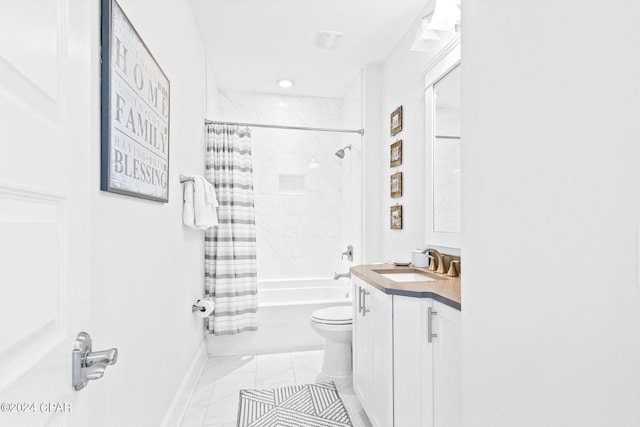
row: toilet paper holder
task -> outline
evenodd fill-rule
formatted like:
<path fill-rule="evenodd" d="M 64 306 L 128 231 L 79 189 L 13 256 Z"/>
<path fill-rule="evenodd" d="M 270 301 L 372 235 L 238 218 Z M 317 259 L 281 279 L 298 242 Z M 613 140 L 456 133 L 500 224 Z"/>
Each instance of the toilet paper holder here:
<path fill-rule="evenodd" d="M 198 299 L 195 304 L 192 305 L 192 313 L 197 317 L 204 318 L 210 316 L 214 312 L 215 306 L 215 302 L 210 299 L 212 298 L 204 298 L 202 299 Z"/>
<path fill-rule="evenodd" d="M 206 311 L 206 308 L 202 306 L 196 305 L 201 301 L 199 300 L 196 302 L 197 303 L 192 305 L 192 313 L 198 311 L 202 312 Z"/>

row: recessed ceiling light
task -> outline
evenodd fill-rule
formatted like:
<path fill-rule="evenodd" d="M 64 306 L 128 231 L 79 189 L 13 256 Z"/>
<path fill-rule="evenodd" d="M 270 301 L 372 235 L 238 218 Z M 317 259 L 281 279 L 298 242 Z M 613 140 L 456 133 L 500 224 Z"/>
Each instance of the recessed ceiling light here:
<path fill-rule="evenodd" d="M 280 87 L 285 88 L 291 88 L 294 84 L 295 83 L 291 80 L 287 79 L 279 79 L 277 82 Z"/>

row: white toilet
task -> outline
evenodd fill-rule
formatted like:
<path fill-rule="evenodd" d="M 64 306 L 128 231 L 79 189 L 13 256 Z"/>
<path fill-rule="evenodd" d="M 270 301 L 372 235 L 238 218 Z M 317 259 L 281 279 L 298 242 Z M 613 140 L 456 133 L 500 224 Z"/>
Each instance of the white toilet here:
<path fill-rule="evenodd" d="M 352 326 L 353 318 L 351 306 L 336 306 L 317 310 L 311 315 L 311 325 L 317 333 L 326 338 L 326 344 L 321 374 L 318 378 L 319 381 L 323 381 L 350 377 L 352 374 L 351 346 L 352 342 Z"/>

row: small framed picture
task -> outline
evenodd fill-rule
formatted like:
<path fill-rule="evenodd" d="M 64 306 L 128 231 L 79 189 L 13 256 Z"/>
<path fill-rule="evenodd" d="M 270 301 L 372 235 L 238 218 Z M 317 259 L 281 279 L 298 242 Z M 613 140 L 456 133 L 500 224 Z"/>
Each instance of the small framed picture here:
<path fill-rule="evenodd" d="M 395 205 L 397 206 L 392 206 L 390 209 L 390 228 L 393 229 L 398 229 L 396 230 L 402 229 L 402 205 Z"/>
<path fill-rule="evenodd" d="M 390 167 L 394 167 L 398 166 L 402 164 L 402 140 L 398 140 L 390 146 Z"/>
<path fill-rule="evenodd" d="M 390 181 L 390 196 L 393 198 L 401 197 L 402 195 L 402 172 L 399 172 L 392 175 L 391 174 Z"/>
<path fill-rule="evenodd" d="M 402 106 L 399 106 L 398 108 L 391 113 L 390 120 L 391 135 L 393 136 L 402 131 Z"/>

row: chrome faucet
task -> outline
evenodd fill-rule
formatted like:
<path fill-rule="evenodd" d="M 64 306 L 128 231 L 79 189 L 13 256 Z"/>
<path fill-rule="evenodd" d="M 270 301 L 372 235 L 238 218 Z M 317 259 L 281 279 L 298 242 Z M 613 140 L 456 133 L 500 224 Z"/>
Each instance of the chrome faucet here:
<path fill-rule="evenodd" d="M 446 273 L 442 254 L 438 251 L 434 249 L 428 249 L 426 254 L 433 254 L 434 256 L 430 255 L 429 257 L 431 261 L 428 268 L 429 271 L 434 271 L 440 274 L 444 274 Z M 436 262 L 437 264 L 437 270 L 436 267 Z"/>
<path fill-rule="evenodd" d="M 351 277 L 351 273 L 350 272 L 338 274 L 337 271 L 334 275 L 333 279 L 336 280 L 340 279 L 341 278 L 349 278 Z"/>

